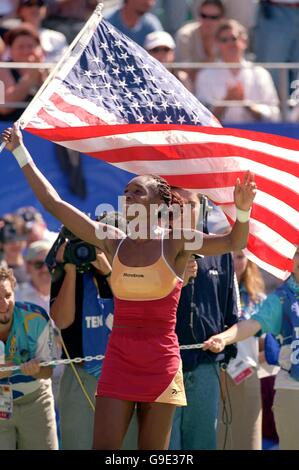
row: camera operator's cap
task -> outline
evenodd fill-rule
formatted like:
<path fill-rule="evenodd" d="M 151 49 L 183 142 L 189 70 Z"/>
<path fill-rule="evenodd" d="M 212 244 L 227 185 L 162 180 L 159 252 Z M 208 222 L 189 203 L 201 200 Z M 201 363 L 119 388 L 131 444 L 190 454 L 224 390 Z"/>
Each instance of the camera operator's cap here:
<path fill-rule="evenodd" d="M 40 253 L 44 251 L 49 252 L 52 246 L 52 243 L 48 240 L 39 240 L 30 244 L 24 257 L 26 261 L 30 261 L 34 260 L 38 257 Z"/>
<path fill-rule="evenodd" d="M 145 38 L 144 46 L 142 47 L 148 51 L 149 51 L 157 47 L 167 47 L 172 50 L 174 50 L 176 46 L 174 40 L 170 34 L 164 31 L 154 31 L 156 32 L 149 33 Z"/>
<path fill-rule="evenodd" d="M 38 212 L 36 208 L 32 206 L 27 206 L 19 208 L 16 212 L 16 214 L 22 217 L 25 223 L 26 230 L 27 229 L 31 229 L 33 224 L 36 222 L 44 222 L 43 215 L 39 212 Z"/>

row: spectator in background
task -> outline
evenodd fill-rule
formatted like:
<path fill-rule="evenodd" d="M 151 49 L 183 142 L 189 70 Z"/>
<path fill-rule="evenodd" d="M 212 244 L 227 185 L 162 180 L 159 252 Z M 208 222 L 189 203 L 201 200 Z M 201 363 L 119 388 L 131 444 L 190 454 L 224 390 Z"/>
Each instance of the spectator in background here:
<path fill-rule="evenodd" d="M 21 216 L 25 222 L 25 226 L 27 237 L 27 246 L 36 241 L 41 240 L 47 240 L 54 243 L 57 238 L 58 233 L 48 230 L 47 225 L 41 213 L 37 211 L 34 207 L 30 206 L 26 207 L 21 207 L 16 211 L 16 215 Z"/>
<path fill-rule="evenodd" d="M 68 43 L 71 43 L 75 36 L 79 33 L 94 10 L 98 3 L 98 0 L 48 0 L 47 16 L 42 25 L 46 28 L 52 29 L 56 31 L 60 31 L 67 39 Z"/>
<path fill-rule="evenodd" d="M 161 20 L 162 24 L 166 31 L 173 35 L 174 35 L 179 28 L 190 18 L 191 11 L 190 6 L 192 0 L 158 0 L 152 12 L 157 15 Z"/>
<path fill-rule="evenodd" d="M 27 271 L 30 277 L 30 282 L 23 284 L 16 289 L 16 300 L 24 302 L 30 302 L 40 306 L 49 314 L 51 277 L 47 266 L 45 262 L 46 257 L 52 245 L 52 243 L 46 240 L 40 240 L 29 245 L 25 258 Z"/>
<path fill-rule="evenodd" d="M 188 264 L 190 279 L 182 291 L 177 312 L 177 322 L 176 331 L 180 345 L 185 345 L 201 343 L 210 336 L 211 331 L 219 332 L 237 322 L 238 317 L 237 293 L 234 278 L 234 272 L 232 258 L 230 254 L 219 256 L 206 256 L 194 261 L 196 269 Z M 200 349 L 181 350 L 187 404 L 187 408 L 177 408 L 174 419 L 170 443 L 170 450 L 214 450 L 217 446 L 216 434 L 220 394 L 220 363 L 229 358 L 232 351 L 227 351 L 226 357 L 204 352 Z M 193 213 L 199 213 L 199 202 L 198 195 L 190 191 L 174 188 L 185 202 L 193 204 Z M 208 206 L 206 198 L 201 198 L 203 203 L 204 232 L 207 232 L 207 218 Z"/>
<path fill-rule="evenodd" d="M 196 96 L 201 102 L 209 107 L 219 120 L 225 123 L 230 122 L 277 121 L 280 115 L 278 97 L 271 77 L 267 70 L 259 66 L 252 64 L 244 59 L 244 55 L 247 45 L 247 33 L 244 27 L 236 21 L 227 19 L 222 22 L 215 33 L 216 43 L 223 63 L 232 63 L 239 64 L 238 68 L 230 69 L 226 68 L 216 69 L 206 69 L 198 74 L 196 80 Z M 229 106 L 224 103 L 230 101 L 240 101 L 240 105 Z"/>
<path fill-rule="evenodd" d="M 299 325 L 299 247 L 294 257 L 294 265 L 293 272 L 285 282 L 266 298 L 255 314 L 250 319 L 242 321 L 225 332 L 210 338 L 205 343 L 205 349 L 209 349 L 215 352 L 219 352 L 228 344 L 243 340 L 259 332 L 266 333 L 272 333 L 276 336 L 280 336 L 281 347 L 277 352 L 277 359 L 281 368 L 276 377 L 275 384 L 276 391 L 273 408 L 276 426 L 279 438 L 279 450 L 299 450 L 299 423 L 298 419 L 299 397 L 298 331 Z"/>
<path fill-rule="evenodd" d="M 230 361 L 226 373 L 227 394 L 229 395 L 232 409 L 232 420 L 230 426 L 230 446 L 226 448 L 233 450 L 262 450 L 262 410 L 261 387 L 260 381 L 258 377 L 259 353 L 259 347 L 258 338 L 252 337 L 238 343 L 238 353 L 236 358 Z M 257 311 L 259 306 L 265 298 L 264 291 L 264 284 L 258 266 L 246 258 L 242 252 L 237 252 L 233 254 L 235 270 L 239 285 L 241 305 L 241 314 L 240 321 L 248 319 Z M 219 432 L 219 449 L 224 440 L 225 424 L 220 421 Z"/>
<path fill-rule="evenodd" d="M 81 268 L 71 263 L 62 263 L 65 245 L 62 245 L 57 254 L 57 263 L 53 272 L 53 282 L 51 288 L 51 317 L 61 332 L 65 347 L 63 354 L 66 358 L 68 353 L 71 358 L 88 356 L 105 355 L 106 348 L 113 321 L 113 298 L 108 282 L 111 271 L 111 267 L 104 253 L 98 252 L 96 261 L 92 262 L 90 270 L 83 272 Z M 92 449 L 95 395 L 98 379 L 102 366 L 102 361 L 81 362 L 75 366 L 67 365 L 62 376 L 58 401 L 61 427 L 62 450 L 88 450 Z"/>
<path fill-rule="evenodd" d="M 186 72 L 181 70 L 171 70 L 170 64 L 174 62 L 175 52 L 175 43 L 171 35 L 164 31 L 158 31 L 148 34 L 145 39 L 144 47 L 148 52 L 151 55 L 160 62 L 168 66 L 168 70 L 174 74 L 182 83 L 188 90 L 192 91 L 192 84 Z"/>
<path fill-rule="evenodd" d="M 259 4 L 254 40 L 254 48 L 257 62 L 299 62 L 299 36 L 298 32 L 299 16 L 299 0 L 261 0 Z M 279 87 L 279 70 L 272 69 L 271 74 L 276 86 Z"/>
<path fill-rule="evenodd" d="M 106 13 L 107 20 L 115 27 L 137 43 L 142 46 L 144 45 L 145 38 L 150 32 L 164 30 L 158 18 L 149 12 L 154 5 L 156 0 L 125 0 L 121 7 Z"/>
<path fill-rule="evenodd" d="M 49 29 L 43 28 L 41 26 L 46 14 L 47 9 L 45 0 L 19 0 L 19 5 L 17 11 L 18 15 L 23 22 L 30 24 L 34 27 L 39 34 L 41 44 L 44 54 L 44 58 L 46 62 L 57 62 L 66 50 L 67 46 L 67 41 L 65 36 L 60 32 Z"/>
<path fill-rule="evenodd" d="M 216 59 L 215 32 L 219 25 L 220 20 L 224 17 L 225 13 L 223 2 L 220 0 L 206 0 L 198 7 L 198 20 L 194 22 L 188 23 L 178 30 L 176 37 L 176 60 L 179 62 L 214 62 Z M 194 81 L 197 71 L 195 70 L 189 72 L 191 78 Z"/>
<path fill-rule="evenodd" d="M 250 32 L 255 25 L 256 15 L 258 0 L 224 0 L 226 12 L 227 17 L 237 20 L 240 23 Z"/>
<path fill-rule="evenodd" d="M 26 232 L 23 219 L 15 214 L 7 214 L 2 219 L 3 225 L 1 229 L 1 239 L 3 251 L 3 256 L 9 268 L 13 269 L 14 276 L 19 284 L 30 281 L 30 277 L 27 272 L 24 258 L 23 256 L 23 252 L 26 246 Z"/>
<path fill-rule="evenodd" d="M 0 450 L 58 450 L 53 394 L 51 388 L 52 366 L 40 367 L 39 362 L 48 361 L 56 358 L 56 351 L 54 339 L 54 332 L 48 315 L 42 308 L 30 303 L 15 302 L 14 292 L 16 281 L 11 270 L 0 268 L 0 340 L 5 342 L 5 366 L 19 365 L 21 369 L 16 372 L 0 372 L 0 383 L 2 393 L 1 397 L 7 397 L 2 403 L 2 414 L 0 422 Z M 9 394 L 7 390 L 12 392 L 12 399 L 8 400 Z M 6 400 L 6 408 L 3 410 Z"/>
<path fill-rule="evenodd" d="M 47 73 L 45 70 L 35 69 L 0 69 L 0 78 L 5 86 L 5 103 L 24 102 L 28 103 L 45 80 Z M 20 26 L 9 31 L 5 35 L 5 43 L 10 49 L 11 62 L 44 62 L 44 57 L 43 52 L 41 47 L 39 35 L 32 26 L 24 23 Z M 0 120 L 15 122 L 25 110 L 21 108 L 16 109 L 5 107 L 3 104 L 0 108 Z"/>

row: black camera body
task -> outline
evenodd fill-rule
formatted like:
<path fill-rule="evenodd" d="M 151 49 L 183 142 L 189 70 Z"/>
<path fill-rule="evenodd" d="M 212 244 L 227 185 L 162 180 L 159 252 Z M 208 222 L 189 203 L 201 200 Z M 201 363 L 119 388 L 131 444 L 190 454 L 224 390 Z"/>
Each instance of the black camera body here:
<path fill-rule="evenodd" d="M 5 220 L 6 219 L 1 219 L 2 224 L 3 224 L 1 228 L 0 229 L 0 243 L 4 244 L 5 243 L 20 241 L 22 241 L 26 240 L 26 235 L 22 233 L 19 232 L 16 226 L 13 222 Z"/>
<path fill-rule="evenodd" d="M 77 267 L 77 271 L 83 273 L 89 271 L 92 262 L 96 260 L 96 250 L 95 246 L 89 244 L 75 236 L 73 233 L 64 226 L 62 226 L 58 237 L 47 256 L 46 262 L 51 273 L 57 266 L 56 257 L 58 250 L 63 243 L 67 240 L 66 246 L 65 247 L 63 259 L 64 263 L 69 263 L 73 264 Z"/>

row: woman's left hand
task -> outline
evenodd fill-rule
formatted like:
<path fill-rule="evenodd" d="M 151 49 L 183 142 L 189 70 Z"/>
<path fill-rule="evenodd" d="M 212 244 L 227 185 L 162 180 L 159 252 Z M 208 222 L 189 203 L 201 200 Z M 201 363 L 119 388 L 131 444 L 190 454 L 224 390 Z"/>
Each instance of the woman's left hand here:
<path fill-rule="evenodd" d="M 244 174 L 244 176 L 241 184 L 239 177 L 235 185 L 234 196 L 234 202 L 237 208 L 241 210 L 246 211 L 250 209 L 256 194 L 256 188 L 257 190 L 256 184 L 254 180 L 254 174 L 249 171 Z"/>

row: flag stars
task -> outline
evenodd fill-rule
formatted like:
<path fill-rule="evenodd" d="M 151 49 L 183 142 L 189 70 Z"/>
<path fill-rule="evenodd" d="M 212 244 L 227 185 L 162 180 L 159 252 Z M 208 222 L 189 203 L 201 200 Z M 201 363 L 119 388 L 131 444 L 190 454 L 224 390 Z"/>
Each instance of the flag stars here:
<path fill-rule="evenodd" d="M 122 46 L 122 41 L 120 40 L 116 40 L 114 43 L 115 46 L 119 48 Z"/>
<path fill-rule="evenodd" d="M 81 92 L 83 88 L 83 85 L 81 84 L 77 84 L 75 85 L 77 89 Z"/>
<path fill-rule="evenodd" d="M 147 95 L 148 97 L 149 91 L 146 89 L 140 89 L 139 91 L 142 95 L 146 97 Z"/>
<path fill-rule="evenodd" d="M 131 100 L 133 97 L 134 96 L 132 92 L 128 91 L 129 92 L 125 93 L 125 96 L 126 98 Z"/>
<path fill-rule="evenodd" d="M 139 77 L 135 77 L 133 82 L 137 85 L 139 86 L 142 82 L 142 79 Z"/>
<path fill-rule="evenodd" d="M 117 109 L 120 113 L 124 113 L 125 109 L 123 105 L 119 105 L 118 107 L 117 105 Z"/>
<path fill-rule="evenodd" d="M 173 105 L 174 106 L 178 108 L 179 109 L 183 108 L 182 107 L 182 105 L 177 101 L 175 101 Z"/>
<path fill-rule="evenodd" d="M 172 123 L 172 119 L 171 116 L 166 115 L 165 118 L 164 122 L 168 124 Z"/>
<path fill-rule="evenodd" d="M 125 52 L 126 53 L 122 53 L 120 56 L 121 59 L 126 61 L 126 59 L 127 61 L 129 57 L 127 53 Z"/>
<path fill-rule="evenodd" d="M 125 79 L 119 81 L 119 86 L 123 88 L 126 88 L 127 87 L 127 83 L 126 83 Z"/>
<path fill-rule="evenodd" d="M 95 91 L 100 87 L 95 83 L 93 83 L 89 86 Z"/>
<path fill-rule="evenodd" d="M 150 65 L 146 63 L 144 63 L 141 67 L 142 69 L 148 71 L 150 69 Z"/>
<path fill-rule="evenodd" d="M 99 76 L 102 77 L 103 80 L 106 76 L 106 71 L 101 69 L 101 70 L 98 71 Z"/>
<path fill-rule="evenodd" d="M 132 66 L 127 66 L 126 69 L 126 71 L 131 73 L 134 74 L 135 70 L 136 70 L 134 66 L 135 65 L 130 65 Z"/>
<path fill-rule="evenodd" d="M 85 71 L 84 70 L 84 75 L 85 75 L 89 78 L 91 78 L 92 74 L 93 73 L 89 70 Z"/>
<path fill-rule="evenodd" d="M 144 117 L 141 115 L 140 115 L 136 117 L 136 121 L 140 122 L 138 123 L 140 124 L 144 123 Z"/>
<path fill-rule="evenodd" d="M 135 101 L 131 104 L 131 108 L 136 109 L 136 110 L 140 108 L 140 106 L 137 101 Z"/>
<path fill-rule="evenodd" d="M 104 84 L 104 88 L 110 91 L 111 87 L 112 89 L 112 84 L 109 82 L 108 82 Z"/>
<path fill-rule="evenodd" d="M 160 96 L 161 96 L 165 93 L 161 90 L 163 89 L 158 88 L 153 92 L 159 95 Z"/>
<path fill-rule="evenodd" d="M 114 59 L 113 55 L 109 54 L 107 54 L 107 61 L 112 64 L 114 61 L 115 63 L 115 57 Z"/>
<path fill-rule="evenodd" d="M 109 50 L 109 47 L 107 43 L 100 43 L 100 48 L 106 50 L 104 51 Z"/>
<path fill-rule="evenodd" d="M 152 110 L 155 106 L 154 102 L 150 101 L 147 101 L 146 106 L 150 108 Z"/>
<path fill-rule="evenodd" d="M 194 115 L 191 119 L 191 120 L 196 126 L 199 122 L 200 124 L 200 120 L 198 116 L 196 115 Z"/>
<path fill-rule="evenodd" d="M 179 116 L 178 121 L 181 125 L 185 122 L 186 122 L 186 120 L 184 116 Z"/>
<path fill-rule="evenodd" d="M 118 75 L 122 74 L 121 73 L 119 67 L 115 67 L 112 71 L 112 74 L 118 77 Z"/>
<path fill-rule="evenodd" d="M 101 61 L 101 59 L 97 57 L 95 57 L 95 58 L 91 60 L 91 62 L 96 64 L 97 66 Z"/>
<path fill-rule="evenodd" d="M 161 104 L 161 106 L 164 110 L 165 112 L 169 106 L 168 102 L 165 100 L 163 100 Z"/>
<path fill-rule="evenodd" d="M 150 120 L 153 124 L 157 124 L 159 123 L 159 119 L 158 116 L 152 115 L 151 119 Z"/>

